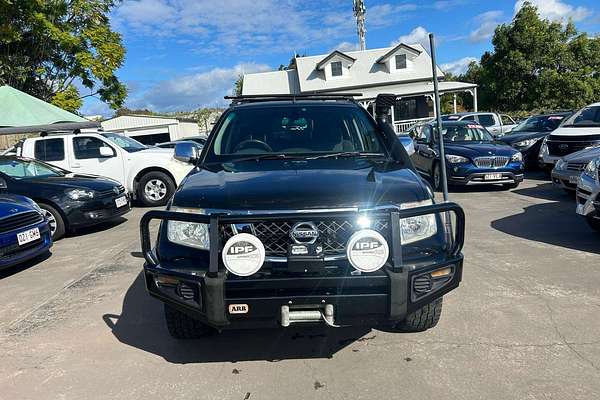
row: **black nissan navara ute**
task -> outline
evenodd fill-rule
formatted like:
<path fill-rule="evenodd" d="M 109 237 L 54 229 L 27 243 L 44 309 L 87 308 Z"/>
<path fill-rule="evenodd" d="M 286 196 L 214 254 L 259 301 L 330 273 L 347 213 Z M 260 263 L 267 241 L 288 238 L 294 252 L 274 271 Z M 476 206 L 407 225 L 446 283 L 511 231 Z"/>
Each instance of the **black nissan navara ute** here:
<path fill-rule="evenodd" d="M 319 324 L 335 327 L 357 325 L 404 331 L 423 331 L 436 325 L 441 315 L 443 295 L 458 287 L 462 275 L 464 230 L 464 213 L 458 205 L 448 202 L 435 204 L 430 185 L 419 176 L 387 118 L 392 97 L 380 94 L 376 103 L 376 120 L 349 95 L 260 96 L 232 98 L 232 103 L 216 123 L 201 154 L 189 143 L 176 144 L 176 158 L 196 165 L 172 197 L 165 211 L 147 211 L 141 222 L 145 283 L 149 294 L 164 302 L 165 319 L 171 336 L 190 339 L 226 329 L 279 327 Z M 155 246 L 150 236 L 151 220 L 160 220 Z"/>

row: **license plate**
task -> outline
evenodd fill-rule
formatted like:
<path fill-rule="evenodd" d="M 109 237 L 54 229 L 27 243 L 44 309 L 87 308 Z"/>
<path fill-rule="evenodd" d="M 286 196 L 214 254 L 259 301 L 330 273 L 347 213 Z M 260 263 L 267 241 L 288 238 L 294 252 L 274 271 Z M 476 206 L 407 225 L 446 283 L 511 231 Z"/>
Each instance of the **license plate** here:
<path fill-rule="evenodd" d="M 34 228 L 23 232 L 17 233 L 17 238 L 19 246 L 32 242 L 41 238 L 39 228 Z"/>
<path fill-rule="evenodd" d="M 119 208 L 127 205 L 128 203 L 128 201 L 126 197 L 124 196 L 117 198 L 115 200 L 116 207 Z"/>
<path fill-rule="evenodd" d="M 499 180 L 502 178 L 502 174 L 500 173 L 490 173 L 484 175 L 484 180 Z"/>
<path fill-rule="evenodd" d="M 568 180 L 569 180 L 569 183 L 573 184 L 577 184 L 578 182 L 579 177 L 577 176 L 570 176 Z"/>

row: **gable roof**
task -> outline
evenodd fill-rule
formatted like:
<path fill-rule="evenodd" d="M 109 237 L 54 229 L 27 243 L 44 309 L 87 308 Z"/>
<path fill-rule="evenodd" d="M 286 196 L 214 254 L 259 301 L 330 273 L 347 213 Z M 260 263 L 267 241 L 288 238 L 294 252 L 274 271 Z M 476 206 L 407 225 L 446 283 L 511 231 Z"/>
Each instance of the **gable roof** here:
<path fill-rule="evenodd" d="M 332 52 L 319 62 L 317 63 L 316 68 L 318 70 L 322 70 L 329 61 L 336 56 L 343 58 L 352 63 L 353 63 L 357 60 L 356 59 L 338 50 L 335 50 Z"/>
<path fill-rule="evenodd" d="M 378 59 L 377 59 L 376 63 L 384 63 L 388 61 L 391 56 L 399 50 L 402 49 L 407 50 L 407 51 L 412 53 L 417 56 L 421 54 L 421 51 L 413 47 L 407 45 L 403 43 L 400 43 Z"/>

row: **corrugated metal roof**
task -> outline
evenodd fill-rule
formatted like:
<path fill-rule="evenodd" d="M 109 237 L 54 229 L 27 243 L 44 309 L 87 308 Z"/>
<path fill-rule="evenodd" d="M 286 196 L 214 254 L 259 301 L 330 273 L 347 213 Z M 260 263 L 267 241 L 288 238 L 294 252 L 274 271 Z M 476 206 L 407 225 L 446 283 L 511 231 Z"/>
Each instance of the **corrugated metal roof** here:
<path fill-rule="evenodd" d="M 106 120 L 101 123 L 103 128 L 108 131 L 113 130 L 131 129 L 135 128 L 165 126 L 177 124 L 180 122 L 174 118 L 131 115 L 125 115 Z"/>

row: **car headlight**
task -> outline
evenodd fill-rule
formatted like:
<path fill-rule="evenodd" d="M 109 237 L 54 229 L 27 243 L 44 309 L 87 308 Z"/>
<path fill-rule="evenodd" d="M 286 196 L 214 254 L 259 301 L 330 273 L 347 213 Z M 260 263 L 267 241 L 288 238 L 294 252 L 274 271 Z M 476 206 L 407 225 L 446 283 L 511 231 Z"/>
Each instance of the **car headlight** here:
<path fill-rule="evenodd" d="M 565 170 L 567 166 L 567 162 L 566 162 L 562 159 L 558 159 L 554 167 L 555 170 L 560 171 Z"/>
<path fill-rule="evenodd" d="M 511 161 L 516 162 L 522 162 L 523 159 L 522 154 L 523 153 L 518 152 L 514 154 L 513 154 L 511 158 Z"/>
<path fill-rule="evenodd" d="M 402 244 L 407 244 L 419 241 L 431 237 L 437 233 L 437 223 L 435 214 L 428 214 L 425 215 L 400 219 L 400 224 L 401 240 Z M 425 200 L 417 202 L 400 204 L 401 209 L 407 209 L 425 206 L 434 204 L 432 200 Z"/>
<path fill-rule="evenodd" d="M 71 189 L 66 191 L 67 196 L 71 199 L 74 200 L 86 200 L 91 199 L 94 197 L 94 193 L 92 190 L 80 189 Z"/>
<path fill-rule="evenodd" d="M 452 164 L 466 163 L 469 162 L 469 159 L 465 157 L 457 155 L 448 154 L 444 156 L 448 162 Z"/>
<path fill-rule="evenodd" d="M 589 162 L 584 170 L 584 174 L 588 175 L 590 177 L 595 178 L 598 173 L 598 171 L 600 167 L 600 158 L 597 158 Z"/>
<path fill-rule="evenodd" d="M 177 221 L 167 221 L 167 236 L 169 241 L 177 244 L 204 250 L 209 250 L 210 246 L 209 233 L 209 228 L 208 224 Z M 180 212 L 197 213 L 199 210 L 185 209 L 171 208 L 170 211 Z"/>
<path fill-rule="evenodd" d="M 514 143 L 514 147 L 522 148 L 526 148 L 531 146 L 539 140 L 539 138 L 537 139 L 530 139 L 524 140 L 517 142 Z"/>
<path fill-rule="evenodd" d="M 35 201 L 31 200 L 30 201 L 31 205 L 37 212 L 42 213 L 43 213 L 41 208 L 40 207 Z"/>

